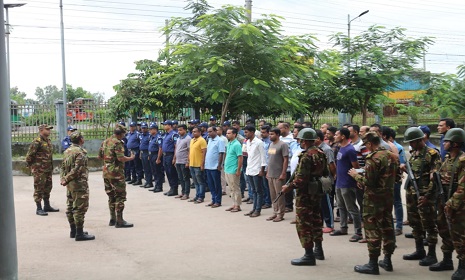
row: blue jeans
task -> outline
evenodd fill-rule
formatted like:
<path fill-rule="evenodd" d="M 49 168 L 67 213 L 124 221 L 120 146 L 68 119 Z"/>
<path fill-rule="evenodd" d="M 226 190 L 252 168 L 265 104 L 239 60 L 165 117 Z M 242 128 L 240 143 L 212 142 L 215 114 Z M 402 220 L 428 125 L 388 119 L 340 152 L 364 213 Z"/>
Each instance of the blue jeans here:
<path fill-rule="evenodd" d="M 141 160 L 145 176 L 146 184 L 152 185 L 152 175 L 150 161 L 149 156 L 149 152 L 147 151 L 141 151 Z"/>
<path fill-rule="evenodd" d="M 271 206 L 272 204 L 270 192 L 268 180 L 266 177 L 266 176 L 261 177 L 263 178 L 264 197 L 264 204 L 267 204 Z"/>
<path fill-rule="evenodd" d="M 196 189 L 196 194 L 195 199 L 199 199 L 204 200 L 205 196 L 205 182 L 204 178 L 205 178 L 204 172 L 199 168 L 201 167 L 190 167 L 190 171 L 192 179 Z"/>
<path fill-rule="evenodd" d="M 219 204 L 221 205 L 222 194 L 221 177 L 221 171 L 220 171 L 216 169 L 206 169 L 205 171 L 207 176 L 208 186 L 209 186 L 212 197 L 212 203 L 215 204 Z"/>
<path fill-rule="evenodd" d="M 334 227 L 333 206 L 332 206 L 330 194 L 326 193 L 322 195 L 321 206 L 321 215 L 325 224 L 326 224 L 326 227 L 330 228 L 334 228 Z"/>
<path fill-rule="evenodd" d="M 394 210 L 396 218 L 396 229 L 398 229 L 402 230 L 403 226 L 403 211 L 401 193 L 401 183 L 396 183 L 394 186 Z"/>
<path fill-rule="evenodd" d="M 166 174 L 168 178 L 169 185 L 172 190 L 178 190 L 178 178 L 175 166 L 172 163 L 174 156 L 174 154 L 165 154 L 167 155 L 163 155 L 163 166 L 165 170 Z"/>
<path fill-rule="evenodd" d="M 176 169 L 178 177 L 178 180 L 181 186 L 181 191 L 183 196 L 184 195 L 189 196 L 190 192 L 190 171 L 188 167 L 187 169 L 185 164 L 176 164 Z"/>
<path fill-rule="evenodd" d="M 256 212 L 260 213 L 261 212 L 261 208 L 263 204 L 263 193 L 264 191 L 262 181 L 263 183 L 263 179 L 262 176 L 252 176 L 248 175 L 249 187 L 249 189 L 252 189 L 253 195 L 253 211 Z"/>

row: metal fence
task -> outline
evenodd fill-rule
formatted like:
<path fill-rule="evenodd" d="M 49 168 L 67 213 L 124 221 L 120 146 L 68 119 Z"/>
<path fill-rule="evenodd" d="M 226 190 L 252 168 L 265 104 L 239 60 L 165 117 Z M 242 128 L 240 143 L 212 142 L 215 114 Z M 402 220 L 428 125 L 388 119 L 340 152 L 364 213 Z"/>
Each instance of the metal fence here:
<path fill-rule="evenodd" d="M 85 100 L 76 104 L 68 104 L 67 111 L 67 124 L 74 126 L 82 132 L 87 139 L 104 139 L 111 134 L 116 121 L 110 118 L 108 103 L 100 103 L 86 102 Z M 56 126 L 56 104 L 39 104 L 21 105 L 11 104 L 11 112 L 12 142 L 20 143 L 31 142 L 37 135 L 39 125 L 44 123 Z M 396 129 L 411 124 L 411 120 L 408 115 L 396 114 L 379 119 L 381 123 Z M 330 123 L 336 126 L 342 125 L 340 116 L 337 113 L 329 111 L 319 116 L 315 126 L 319 127 L 322 123 Z M 439 117 L 434 114 L 419 114 L 417 124 L 433 125 L 438 123 Z M 262 118 L 274 125 L 281 121 L 286 121 L 292 124 L 295 120 L 295 117 L 290 115 L 277 115 L 275 116 Z M 161 112 L 153 112 L 138 118 L 138 121 L 144 121 L 149 122 L 153 121 L 158 123 L 163 120 Z M 182 109 L 176 118 L 181 123 L 187 124 L 188 120 L 194 118 L 192 109 Z M 362 116 L 359 114 L 352 117 L 348 116 L 345 122 L 362 124 Z M 375 114 L 369 113 L 367 120 L 367 124 L 372 124 L 376 122 Z M 58 134 L 56 130 L 52 130 L 51 140 L 58 140 Z M 210 115 L 206 113 L 201 113 L 201 119 L 208 121 Z M 249 117 L 244 114 L 239 120 L 244 124 Z M 465 116 L 455 120 L 462 125 L 465 121 Z M 310 121 L 309 116 L 302 116 L 304 121 Z M 128 125 L 129 118 L 126 121 Z M 257 124 L 259 119 L 256 119 Z"/>

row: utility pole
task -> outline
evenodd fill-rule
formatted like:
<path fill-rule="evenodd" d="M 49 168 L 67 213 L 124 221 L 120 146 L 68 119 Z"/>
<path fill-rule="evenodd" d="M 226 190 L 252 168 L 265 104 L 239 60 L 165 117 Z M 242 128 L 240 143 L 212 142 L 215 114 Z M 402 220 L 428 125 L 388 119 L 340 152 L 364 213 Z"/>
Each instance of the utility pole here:
<path fill-rule="evenodd" d="M 247 15 L 247 19 L 248 19 L 247 23 L 251 23 L 252 19 L 252 0 L 246 0 L 245 2 L 245 6 Z"/>
<path fill-rule="evenodd" d="M 358 18 L 359 18 L 364 15 L 368 13 L 370 11 L 368 10 L 367 10 L 363 12 L 356 17 L 351 20 L 350 18 L 350 14 L 348 14 L 348 60 L 348 69 L 350 72 L 350 61 L 351 43 L 351 38 L 350 34 L 351 26 L 351 22 Z"/>
<path fill-rule="evenodd" d="M 426 54 L 424 50 L 423 53 L 423 70 L 426 71 Z"/>
<path fill-rule="evenodd" d="M 62 0 L 60 0 L 60 19 L 61 39 L 61 43 L 62 65 L 62 72 L 63 94 L 63 108 L 64 112 L 63 116 L 64 116 L 61 120 L 57 120 L 58 131 L 59 135 L 59 140 L 63 139 L 64 138 L 66 133 L 67 117 L 67 90 L 66 79 L 65 56 L 65 50 L 64 33 L 63 10 L 63 5 Z M 59 144 L 60 148 L 60 153 L 61 151 L 61 147 Z"/>
<path fill-rule="evenodd" d="M 0 178 L 2 178 L 0 182 L 0 251 L 0 279 L 13 280 L 18 280 L 18 268 L 17 247 L 16 234 L 15 213 L 13 187 L 12 172 L 11 137 L 10 114 L 10 98 L 8 84 L 6 50 L 5 43 L 5 29 L 1 27 L 0 34 L 0 131 L 4 132 L 0 134 L 0 166 Z M 5 22 L 3 10 L 0 14 L 0 22 Z M 0 0 L 0 7 L 4 7 L 4 1 Z"/>
<path fill-rule="evenodd" d="M 170 64 L 169 60 L 170 52 L 169 48 L 170 44 L 169 37 L 169 32 L 167 31 L 165 35 L 166 36 L 165 41 L 165 45 L 167 61 L 167 65 L 169 65 Z M 165 19 L 165 27 L 168 28 L 169 22 L 169 20 L 167 19 Z"/>

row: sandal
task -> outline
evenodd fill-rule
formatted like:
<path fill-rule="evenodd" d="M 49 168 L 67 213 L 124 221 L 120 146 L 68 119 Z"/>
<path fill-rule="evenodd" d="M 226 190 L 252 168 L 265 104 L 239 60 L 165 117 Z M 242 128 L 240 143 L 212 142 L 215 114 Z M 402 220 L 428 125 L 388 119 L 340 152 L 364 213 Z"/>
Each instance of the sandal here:
<path fill-rule="evenodd" d="M 191 199 L 189 199 L 188 202 L 195 202 L 198 200 L 195 198 Z"/>
<path fill-rule="evenodd" d="M 276 217 L 277 218 L 273 219 L 273 222 L 279 222 L 284 220 L 284 218 L 282 217 L 278 217 L 280 216 Z"/>
<path fill-rule="evenodd" d="M 199 204 L 205 202 L 201 199 L 198 199 L 194 201 L 194 204 Z"/>
<path fill-rule="evenodd" d="M 359 243 L 368 243 L 367 239 L 366 238 L 362 238 L 362 239 L 357 242 Z"/>
<path fill-rule="evenodd" d="M 358 234 L 354 234 L 349 240 L 351 242 L 358 242 L 358 241 L 363 239 L 363 236 Z"/>
<path fill-rule="evenodd" d="M 229 212 L 238 212 L 242 211 L 240 207 L 236 207 L 234 208 Z"/>
<path fill-rule="evenodd" d="M 179 199 L 181 200 L 185 200 L 189 199 L 189 196 L 184 195 L 184 196 Z"/>
<path fill-rule="evenodd" d="M 276 217 L 277 219 L 277 215 L 272 215 L 274 216 L 271 216 L 265 220 L 270 221 L 271 221 L 275 219 Z"/>
<path fill-rule="evenodd" d="M 210 207 L 214 205 L 213 203 L 208 203 L 210 204 L 206 204 L 205 207 Z"/>
<path fill-rule="evenodd" d="M 344 232 L 340 230 L 335 230 L 337 231 L 332 231 L 334 232 L 330 233 L 330 236 L 337 236 L 348 235 L 348 233 L 346 232 Z"/>
<path fill-rule="evenodd" d="M 233 206 L 231 207 L 230 207 L 224 210 L 227 211 L 231 211 L 235 209 L 235 207 Z"/>
<path fill-rule="evenodd" d="M 211 208 L 217 208 L 221 206 L 221 204 L 216 203 L 212 205 Z"/>

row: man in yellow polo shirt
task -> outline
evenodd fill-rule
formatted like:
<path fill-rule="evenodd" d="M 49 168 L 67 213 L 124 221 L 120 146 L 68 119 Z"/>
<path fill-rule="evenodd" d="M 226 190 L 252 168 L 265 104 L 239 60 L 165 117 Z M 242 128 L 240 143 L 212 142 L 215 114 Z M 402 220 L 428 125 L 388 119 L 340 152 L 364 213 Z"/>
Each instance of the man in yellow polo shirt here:
<path fill-rule="evenodd" d="M 195 127 L 192 131 L 192 135 L 193 137 L 190 143 L 189 157 L 188 162 L 191 174 L 196 190 L 196 196 L 188 202 L 193 202 L 197 204 L 203 202 L 205 197 L 205 186 L 206 188 L 204 170 L 205 159 L 207 147 L 207 143 L 205 139 L 201 135 L 199 128 Z"/>

